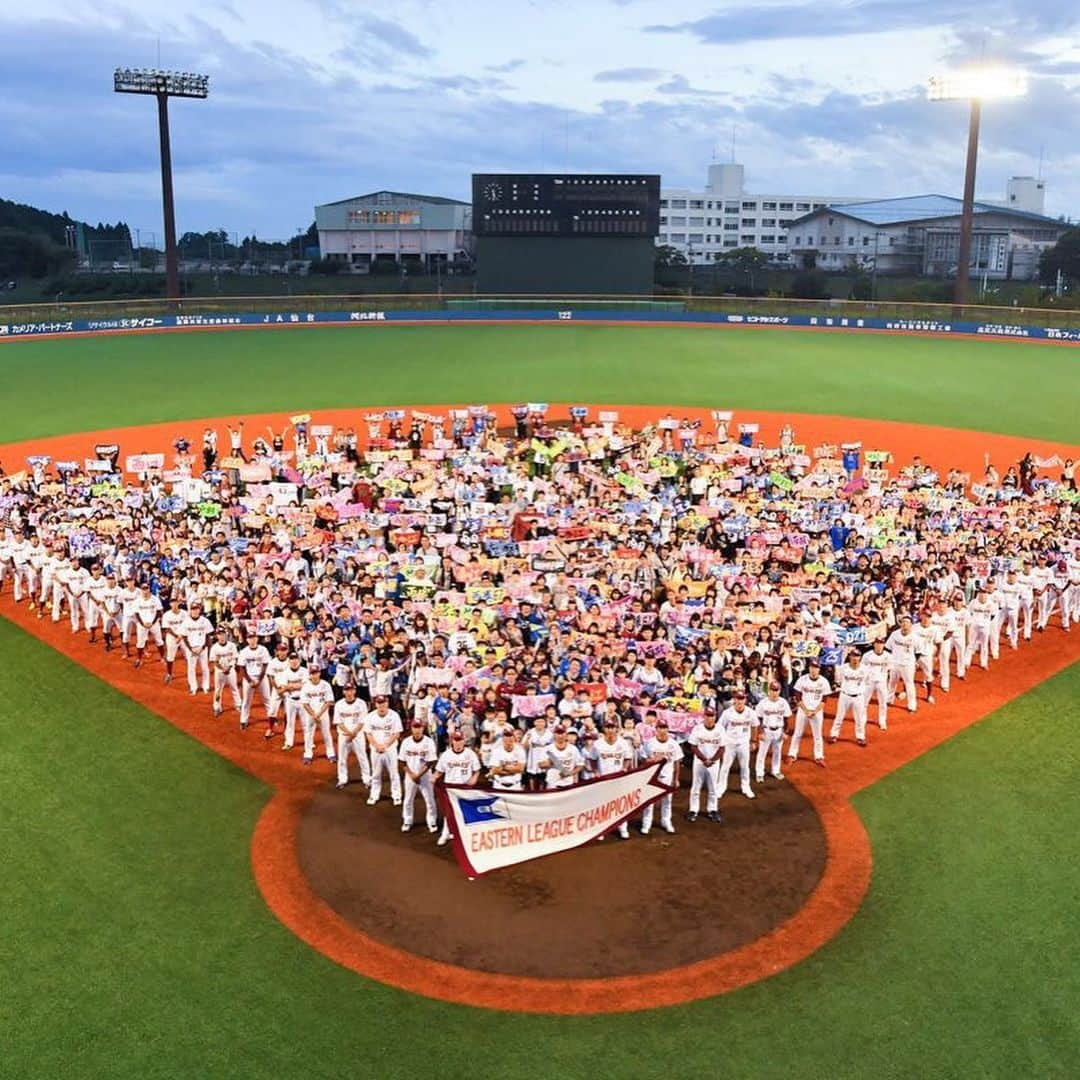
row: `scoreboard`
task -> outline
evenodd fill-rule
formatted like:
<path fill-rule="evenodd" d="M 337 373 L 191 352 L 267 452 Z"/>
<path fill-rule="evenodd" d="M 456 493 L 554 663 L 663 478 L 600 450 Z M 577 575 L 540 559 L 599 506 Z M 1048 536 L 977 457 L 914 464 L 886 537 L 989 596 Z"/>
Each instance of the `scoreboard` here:
<path fill-rule="evenodd" d="M 576 175 L 572 174 L 474 174 L 472 188 L 472 230 L 477 237 L 546 237 L 654 238 L 659 230 L 660 175 L 654 174 Z"/>

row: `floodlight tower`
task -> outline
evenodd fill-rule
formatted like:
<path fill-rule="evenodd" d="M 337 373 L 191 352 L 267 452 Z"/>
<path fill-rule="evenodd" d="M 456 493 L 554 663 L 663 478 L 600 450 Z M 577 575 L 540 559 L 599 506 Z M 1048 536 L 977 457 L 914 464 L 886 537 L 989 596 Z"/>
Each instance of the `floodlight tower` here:
<path fill-rule="evenodd" d="M 1026 91 L 1026 78 L 1022 73 L 1001 68 L 979 67 L 962 70 L 948 75 L 932 76 L 929 81 L 929 98 L 933 101 L 966 100 L 970 102 L 969 128 L 957 271 L 954 292 L 954 303 L 959 306 L 967 305 L 969 291 L 969 277 L 973 224 L 973 210 L 982 101 L 1022 97 Z"/>
<path fill-rule="evenodd" d="M 158 107 L 166 267 L 166 291 L 168 300 L 179 300 L 179 288 L 176 237 L 168 114 L 168 98 L 173 97 L 204 99 L 208 96 L 209 77 L 205 75 L 170 72 L 153 69 L 117 69 L 114 74 L 114 92 L 156 96 Z"/>

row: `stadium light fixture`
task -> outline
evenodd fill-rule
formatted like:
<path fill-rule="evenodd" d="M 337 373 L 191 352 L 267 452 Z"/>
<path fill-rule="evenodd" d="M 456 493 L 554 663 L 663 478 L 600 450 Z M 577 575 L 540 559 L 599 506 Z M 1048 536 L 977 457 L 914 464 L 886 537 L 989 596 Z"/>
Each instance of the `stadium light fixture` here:
<path fill-rule="evenodd" d="M 954 301 L 956 305 L 963 306 L 968 302 L 973 224 L 974 201 L 979 135 L 981 120 L 981 105 L 983 101 L 1015 99 L 1025 95 L 1027 88 L 1027 78 L 1022 72 L 1002 67 L 979 66 L 930 77 L 928 95 L 931 101 L 966 100 L 970 102 L 969 130 Z"/>
<path fill-rule="evenodd" d="M 137 94 L 156 97 L 158 105 L 166 268 L 166 293 L 169 300 L 179 300 L 179 285 L 168 112 L 168 101 L 170 97 L 206 99 L 209 92 L 209 77 L 201 74 L 148 69 L 117 68 L 114 73 L 114 91 L 118 93 Z"/>

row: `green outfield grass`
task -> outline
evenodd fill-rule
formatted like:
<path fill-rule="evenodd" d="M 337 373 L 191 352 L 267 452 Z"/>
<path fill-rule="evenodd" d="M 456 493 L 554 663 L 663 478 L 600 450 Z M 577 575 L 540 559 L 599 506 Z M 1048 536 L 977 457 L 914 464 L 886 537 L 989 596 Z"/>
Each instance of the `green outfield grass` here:
<path fill-rule="evenodd" d="M 579 326 L 357 327 L 113 337 L 78 341 L 20 342 L 0 352 L 0 442 L 56 433 L 195 417 L 350 405 L 530 400 L 692 404 L 829 413 L 919 422 L 1076 442 L 1076 403 L 1080 398 L 1080 349 L 1002 341 L 983 342 L 790 330 L 597 327 Z"/>
<path fill-rule="evenodd" d="M 1080 1053 L 1080 862 L 1075 857 L 1080 811 L 1074 788 L 1080 760 L 1080 664 L 862 793 L 855 802 L 872 836 L 875 873 L 867 900 L 839 936 L 803 963 L 766 982 L 698 1004 L 636 1015 L 569 1019 L 489 1013 L 406 995 L 341 969 L 297 940 L 266 909 L 250 873 L 250 833 L 270 792 L 255 780 L 11 625 L 0 619 L 0 1051 L 0 1077 L 435 1077 L 915 1077 L 1071 1077 Z M 1072 350 L 1019 345 L 783 332 L 484 327 L 209 334 L 0 346 L 0 440 L 188 417 L 337 405 L 527 398 L 726 404 L 904 419 L 1076 441 L 1080 370 Z"/>

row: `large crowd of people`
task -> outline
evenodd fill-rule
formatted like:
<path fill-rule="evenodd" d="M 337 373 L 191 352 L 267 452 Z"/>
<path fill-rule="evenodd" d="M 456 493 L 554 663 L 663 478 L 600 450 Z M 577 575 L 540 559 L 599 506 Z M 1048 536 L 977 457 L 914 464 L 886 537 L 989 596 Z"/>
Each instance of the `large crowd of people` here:
<path fill-rule="evenodd" d="M 358 778 L 378 803 L 385 775 L 407 831 L 420 794 L 430 831 L 438 831 L 435 783 L 487 784 L 498 789 L 561 787 L 654 761 L 673 787 L 690 770 L 689 823 L 702 811 L 715 823 L 734 766 L 743 796 L 802 756 L 807 733 L 818 766 L 850 720 L 857 745 L 888 729 L 893 712 L 931 707 L 953 682 L 1034 640 L 1053 622 L 1066 631 L 1080 616 L 1080 530 L 1073 462 L 1026 457 L 1000 475 L 989 461 L 976 479 L 955 469 L 941 475 L 919 460 L 895 463 L 886 448 L 799 445 L 789 424 L 774 447 L 762 445 L 757 427 L 715 411 L 712 428 L 668 415 L 634 431 L 612 414 L 575 408 L 556 420 L 542 404 L 515 406 L 513 428 L 500 431 L 487 408 L 357 414 L 358 430 L 317 424 L 305 414 L 253 438 L 241 422 L 228 428 L 228 454 L 219 453 L 217 431 L 206 429 L 199 449 L 179 436 L 170 455 L 138 455 L 121 468 L 118 445 L 89 447 L 83 461 L 58 462 L 39 455 L 0 477 L 0 590 L 153 677 L 206 698 L 212 716 L 261 729 L 266 742 L 312 763 L 318 750 L 336 765 L 339 788 Z M 675 831 L 670 795 L 657 804 L 661 829 Z M 654 825 L 652 806 L 639 821 L 644 834 Z"/>

